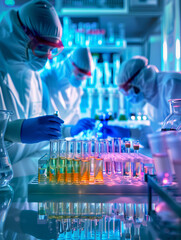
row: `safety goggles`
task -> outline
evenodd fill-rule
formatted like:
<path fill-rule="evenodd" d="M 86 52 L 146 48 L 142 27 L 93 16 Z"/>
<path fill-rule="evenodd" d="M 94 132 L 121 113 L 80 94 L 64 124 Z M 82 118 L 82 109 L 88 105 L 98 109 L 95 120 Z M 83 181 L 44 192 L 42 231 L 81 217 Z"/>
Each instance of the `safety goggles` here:
<path fill-rule="evenodd" d="M 30 30 L 26 27 L 23 24 L 19 16 L 19 14 L 17 11 L 17 15 L 20 23 L 24 31 L 29 38 L 30 40 L 28 43 L 27 48 L 31 49 L 34 55 L 40 58 L 46 58 L 51 59 L 61 53 L 64 48 L 63 44 L 61 40 L 55 40 L 55 42 L 48 41 L 38 36 L 34 36 Z"/>
<path fill-rule="evenodd" d="M 141 90 L 137 87 L 131 84 L 135 77 L 140 73 L 141 69 L 140 68 L 137 72 L 124 83 L 120 85 L 119 84 L 119 89 L 126 97 L 128 94 L 128 92 L 132 87 L 137 95 L 140 91 Z"/>
<path fill-rule="evenodd" d="M 73 61 L 72 64 L 73 65 L 75 69 L 74 70 L 75 75 L 76 75 L 81 78 L 82 77 L 86 76 L 84 75 L 91 76 L 91 71 L 88 71 L 88 72 L 82 69 L 77 66 L 76 65 Z"/>

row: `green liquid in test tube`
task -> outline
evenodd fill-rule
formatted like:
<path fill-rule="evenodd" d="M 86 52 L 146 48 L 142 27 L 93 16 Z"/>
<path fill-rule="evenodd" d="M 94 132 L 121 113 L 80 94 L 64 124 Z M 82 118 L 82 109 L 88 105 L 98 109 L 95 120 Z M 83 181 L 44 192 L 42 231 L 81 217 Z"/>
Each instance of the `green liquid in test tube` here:
<path fill-rule="evenodd" d="M 73 184 L 80 184 L 80 175 L 81 161 L 81 157 L 82 145 L 82 141 L 74 141 L 74 146 L 73 161 Z"/>
<path fill-rule="evenodd" d="M 72 184 L 73 180 L 73 154 L 74 146 L 74 142 L 72 139 L 71 141 L 67 141 L 67 154 L 65 163 L 66 167 L 65 176 L 65 182 L 68 184 Z"/>
<path fill-rule="evenodd" d="M 57 179 L 57 164 L 59 157 L 59 141 L 57 140 L 50 140 L 50 152 L 49 169 L 49 182 L 52 183 L 56 183 Z"/>
<path fill-rule="evenodd" d="M 48 161 L 45 159 L 39 159 L 38 164 L 38 183 L 41 184 L 46 184 L 47 182 L 47 165 Z"/>
<path fill-rule="evenodd" d="M 59 140 L 59 158 L 57 164 L 57 183 L 62 184 L 66 183 L 65 182 L 65 163 L 66 159 L 65 161 L 66 157 L 66 140 Z"/>

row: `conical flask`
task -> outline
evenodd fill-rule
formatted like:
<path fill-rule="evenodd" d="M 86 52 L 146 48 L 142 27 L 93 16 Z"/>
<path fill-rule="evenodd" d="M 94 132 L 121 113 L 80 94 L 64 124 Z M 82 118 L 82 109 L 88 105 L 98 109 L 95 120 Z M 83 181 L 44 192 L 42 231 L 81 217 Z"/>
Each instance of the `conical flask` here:
<path fill-rule="evenodd" d="M 9 158 L 8 153 L 5 147 L 4 140 L 4 136 L 7 125 L 8 120 L 11 113 L 10 111 L 2 110 L 0 110 L 0 191 L 1 189 L 1 188 L 7 186 L 10 180 L 12 179 L 13 175 L 12 167 Z"/>
<path fill-rule="evenodd" d="M 162 131 L 180 131 L 181 129 L 181 99 L 171 99 L 169 100 L 170 106 L 170 113 L 166 118 L 163 123 L 162 127 Z"/>

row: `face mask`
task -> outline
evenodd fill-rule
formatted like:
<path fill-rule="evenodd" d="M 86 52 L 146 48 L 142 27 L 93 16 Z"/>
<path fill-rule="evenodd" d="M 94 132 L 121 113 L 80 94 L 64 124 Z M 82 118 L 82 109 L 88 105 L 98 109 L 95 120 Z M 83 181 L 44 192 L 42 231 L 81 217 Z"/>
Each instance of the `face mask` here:
<path fill-rule="evenodd" d="M 45 65 L 47 61 L 47 58 L 40 58 L 34 55 L 31 50 L 28 50 L 28 59 L 26 63 L 26 64 L 31 70 L 36 71 L 37 71 L 43 68 Z"/>
<path fill-rule="evenodd" d="M 70 84 L 75 87 L 77 88 L 81 86 L 81 80 L 78 80 L 75 76 L 73 73 L 69 79 Z"/>
<path fill-rule="evenodd" d="M 138 103 L 144 100 L 144 96 L 142 92 L 141 91 L 138 93 L 137 94 L 135 93 L 133 88 L 132 88 L 128 91 L 128 95 L 126 97 L 128 100 L 129 101 L 134 104 L 134 103 Z"/>

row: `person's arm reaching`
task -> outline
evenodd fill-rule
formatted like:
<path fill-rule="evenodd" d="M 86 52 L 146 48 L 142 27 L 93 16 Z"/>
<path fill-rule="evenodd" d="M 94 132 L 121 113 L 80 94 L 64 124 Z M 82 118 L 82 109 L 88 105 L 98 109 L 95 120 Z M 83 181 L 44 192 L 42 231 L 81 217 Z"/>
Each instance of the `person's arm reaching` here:
<path fill-rule="evenodd" d="M 5 140 L 14 142 L 31 143 L 35 143 L 43 141 L 47 141 L 51 139 L 57 139 L 62 137 L 61 132 L 61 125 L 64 121 L 58 117 L 53 115 L 46 115 L 48 116 L 43 116 L 34 118 L 26 119 L 21 119 L 10 122 L 8 124 L 5 135 Z"/>

